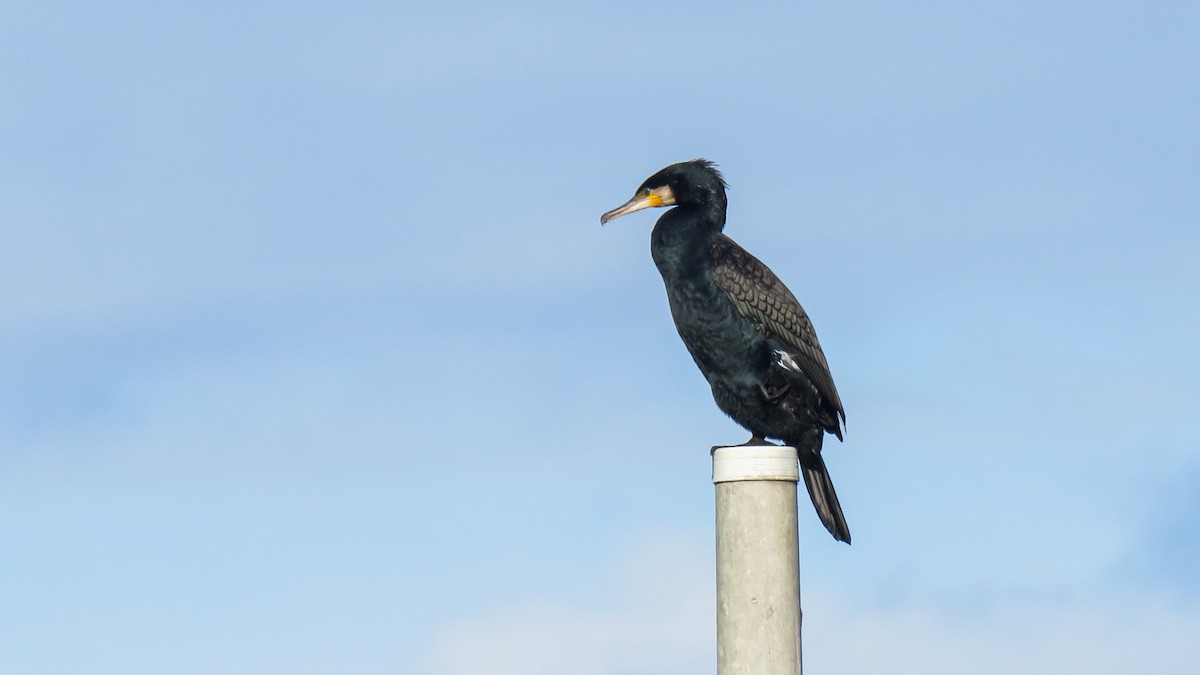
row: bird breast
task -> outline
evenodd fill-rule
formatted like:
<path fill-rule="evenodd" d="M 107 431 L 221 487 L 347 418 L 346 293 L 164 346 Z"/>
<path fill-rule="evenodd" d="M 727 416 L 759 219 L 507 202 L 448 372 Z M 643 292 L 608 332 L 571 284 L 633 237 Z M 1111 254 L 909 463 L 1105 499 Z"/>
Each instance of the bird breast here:
<path fill-rule="evenodd" d="M 709 281 L 698 279 L 698 283 L 683 281 L 667 285 L 667 293 L 673 319 L 679 334 L 700 370 L 710 382 L 719 379 L 749 387 L 757 387 L 764 374 L 764 357 L 769 351 L 762 335 L 740 315 L 728 296 Z"/>

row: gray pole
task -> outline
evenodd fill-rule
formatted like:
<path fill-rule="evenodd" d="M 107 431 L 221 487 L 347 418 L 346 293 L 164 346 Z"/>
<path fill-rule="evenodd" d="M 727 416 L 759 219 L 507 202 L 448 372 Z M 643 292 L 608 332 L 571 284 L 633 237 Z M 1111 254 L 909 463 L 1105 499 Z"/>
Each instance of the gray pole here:
<path fill-rule="evenodd" d="M 718 675 L 801 675 L 801 659 L 797 500 L 798 465 L 795 448 L 771 446 L 733 446 L 713 449 L 713 478 L 716 494 L 716 542 Z"/>

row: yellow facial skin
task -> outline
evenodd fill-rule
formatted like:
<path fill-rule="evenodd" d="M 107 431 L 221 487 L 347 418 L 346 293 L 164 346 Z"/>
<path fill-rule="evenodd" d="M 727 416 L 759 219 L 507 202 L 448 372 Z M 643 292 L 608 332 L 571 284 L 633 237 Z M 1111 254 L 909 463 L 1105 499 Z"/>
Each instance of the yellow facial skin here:
<path fill-rule="evenodd" d="M 665 185 L 654 189 L 644 188 L 625 204 L 603 214 L 600 219 L 602 225 L 614 219 L 646 208 L 670 206 L 675 204 L 675 198 L 670 188 Z"/>

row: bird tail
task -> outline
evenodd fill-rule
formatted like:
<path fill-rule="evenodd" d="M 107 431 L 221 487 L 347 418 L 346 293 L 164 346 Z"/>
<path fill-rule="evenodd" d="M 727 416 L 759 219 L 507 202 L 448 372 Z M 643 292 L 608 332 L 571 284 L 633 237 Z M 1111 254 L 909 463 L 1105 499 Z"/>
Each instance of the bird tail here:
<path fill-rule="evenodd" d="M 851 535 L 840 505 L 837 495 L 825 464 L 818 449 L 814 451 L 807 451 L 800 449 L 799 462 L 806 488 L 822 523 L 835 539 L 850 544 Z"/>

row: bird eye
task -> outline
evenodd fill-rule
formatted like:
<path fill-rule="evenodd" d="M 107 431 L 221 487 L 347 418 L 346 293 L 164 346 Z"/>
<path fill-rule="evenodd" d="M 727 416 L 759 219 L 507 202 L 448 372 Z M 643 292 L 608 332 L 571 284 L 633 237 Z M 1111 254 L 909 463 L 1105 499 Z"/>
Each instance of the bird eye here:
<path fill-rule="evenodd" d="M 648 197 L 651 193 L 651 188 L 646 187 L 639 190 L 637 194 L 637 198 L 643 198 Z"/>

